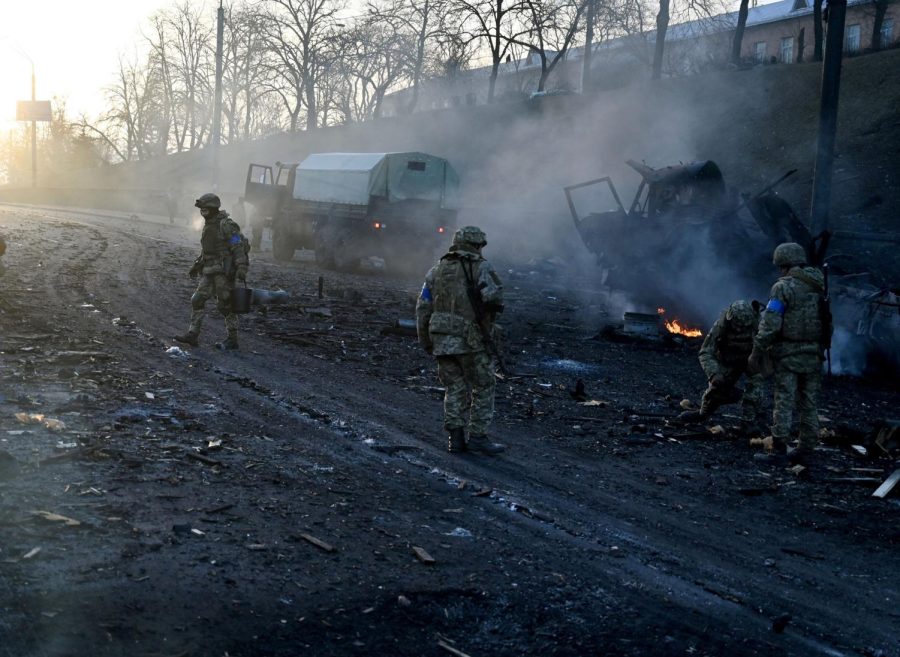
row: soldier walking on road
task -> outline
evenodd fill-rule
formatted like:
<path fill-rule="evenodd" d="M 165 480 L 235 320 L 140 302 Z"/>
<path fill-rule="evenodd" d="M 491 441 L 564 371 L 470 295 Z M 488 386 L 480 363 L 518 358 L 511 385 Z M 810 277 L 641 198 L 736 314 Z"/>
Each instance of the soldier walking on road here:
<path fill-rule="evenodd" d="M 505 446 L 488 441 L 487 431 L 493 416 L 495 383 L 494 364 L 492 359 L 494 319 L 503 309 L 502 284 L 490 263 L 483 258 L 481 251 L 486 244 L 485 234 L 478 227 L 468 226 L 456 231 L 451 248 L 427 274 L 416 308 L 417 327 L 420 344 L 437 359 L 439 377 L 445 388 L 444 409 L 444 427 L 449 434 L 448 450 L 453 453 L 469 451 L 495 455 L 505 450 Z M 467 439 L 465 433 L 467 408 L 469 412 Z"/>
<path fill-rule="evenodd" d="M 233 311 L 231 303 L 231 292 L 235 285 L 245 286 L 249 261 L 247 253 L 246 240 L 241 233 L 240 226 L 231 219 L 227 212 L 220 210 L 221 201 L 217 195 L 208 192 L 195 201 L 205 222 L 201 235 L 202 253 L 195 261 L 189 273 L 192 278 L 200 276 L 200 282 L 191 299 L 192 308 L 189 331 L 174 337 L 177 341 L 195 346 L 199 345 L 199 334 L 206 314 L 205 304 L 215 294 L 220 312 L 224 315 L 227 332 L 227 339 L 217 346 L 226 349 L 238 349 L 238 317 Z"/>
<path fill-rule="evenodd" d="M 708 387 L 703 395 L 699 411 L 686 411 L 679 416 L 682 421 L 692 422 L 705 420 L 723 405 L 741 401 L 741 428 L 744 433 L 754 433 L 758 431 L 763 375 L 747 373 L 747 362 L 753 347 L 753 338 L 760 318 L 759 303 L 739 300 L 732 303 L 718 318 L 703 341 L 699 354 L 700 364 L 708 380 Z M 743 395 L 736 385 L 743 374 L 747 374 Z"/>
<path fill-rule="evenodd" d="M 818 434 L 818 396 L 820 391 L 823 357 L 823 346 L 830 337 L 832 328 L 825 298 L 824 276 L 819 269 L 807 266 L 806 250 L 798 243 L 784 243 L 775 248 L 772 261 L 781 271 L 782 275 L 771 289 L 770 298 L 759 324 L 748 366 L 750 371 L 759 371 L 765 354 L 771 355 L 774 367 L 774 405 L 772 430 L 773 448 L 772 460 L 778 461 L 787 456 L 793 463 L 807 463 L 817 442 Z M 799 447 L 788 454 L 787 447 L 795 407 L 799 417 Z"/>

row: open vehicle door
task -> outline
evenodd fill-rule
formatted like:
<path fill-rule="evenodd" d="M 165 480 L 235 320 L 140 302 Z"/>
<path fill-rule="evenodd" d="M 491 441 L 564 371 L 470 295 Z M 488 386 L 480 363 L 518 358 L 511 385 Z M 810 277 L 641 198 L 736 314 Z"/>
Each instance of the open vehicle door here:
<path fill-rule="evenodd" d="M 248 168 L 244 195 L 245 201 L 253 205 L 261 216 L 271 216 L 276 211 L 279 195 L 278 188 L 274 185 L 272 166 L 257 164 L 250 164 Z"/>

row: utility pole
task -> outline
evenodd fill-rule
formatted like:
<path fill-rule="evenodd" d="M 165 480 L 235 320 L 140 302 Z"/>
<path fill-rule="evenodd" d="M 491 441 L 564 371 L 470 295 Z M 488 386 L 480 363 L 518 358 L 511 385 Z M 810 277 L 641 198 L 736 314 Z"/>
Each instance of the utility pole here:
<path fill-rule="evenodd" d="M 818 139 L 810 217 L 811 232 L 815 236 L 828 229 L 829 219 L 832 175 L 836 134 L 844 32 L 847 0 L 828 0 L 828 16 L 821 91 Z"/>
<path fill-rule="evenodd" d="M 219 151 L 221 139 L 221 117 L 222 95 L 222 68 L 224 24 L 224 9 L 221 0 L 217 12 L 216 70 L 214 109 L 211 139 L 213 166 L 212 184 L 214 191 L 218 191 L 219 175 Z"/>

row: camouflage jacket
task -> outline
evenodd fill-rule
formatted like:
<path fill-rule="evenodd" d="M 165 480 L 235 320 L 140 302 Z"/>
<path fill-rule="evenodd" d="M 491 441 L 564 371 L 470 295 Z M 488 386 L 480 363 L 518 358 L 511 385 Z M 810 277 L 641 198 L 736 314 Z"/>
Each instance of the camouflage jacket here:
<path fill-rule="evenodd" d="M 759 349 L 768 350 L 776 365 L 797 372 L 811 372 L 820 367 L 823 359 L 821 346 L 824 330 L 821 312 L 821 305 L 824 293 L 824 277 L 819 269 L 812 267 L 794 267 L 773 285 L 768 303 L 760 321 L 754 344 Z"/>
<path fill-rule="evenodd" d="M 727 310 L 721 314 L 705 337 L 699 353 L 699 358 L 702 368 L 709 379 L 718 374 L 725 374 L 727 370 L 746 367 L 748 358 L 753 346 L 754 333 L 756 329 L 755 323 L 747 326 L 741 326 L 727 318 Z M 757 321 L 759 316 L 755 314 Z"/>
<path fill-rule="evenodd" d="M 416 306 L 417 327 L 419 340 L 423 347 L 432 349 L 435 356 L 461 354 L 482 351 L 486 349 L 482 332 L 476 321 L 476 313 L 470 300 L 467 274 L 471 279 L 482 308 L 482 314 L 486 330 L 493 331 L 494 315 L 502 310 L 503 296 L 502 283 L 491 265 L 480 254 L 460 249 L 446 254 L 428 273 Z"/>
<path fill-rule="evenodd" d="M 249 262 L 246 241 L 241 232 L 240 226 L 230 218 L 227 212 L 220 211 L 215 217 L 205 222 L 201 235 L 201 244 L 202 252 L 197 261 L 202 265 L 202 275 L 210 275 L 224 273 L 233 277 L 239 268 L 247 269 Z"/>

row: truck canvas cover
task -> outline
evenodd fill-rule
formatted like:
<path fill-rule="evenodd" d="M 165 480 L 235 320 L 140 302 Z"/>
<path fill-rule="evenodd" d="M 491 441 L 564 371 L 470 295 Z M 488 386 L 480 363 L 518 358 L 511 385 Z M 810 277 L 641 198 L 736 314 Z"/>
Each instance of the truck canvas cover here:
<path fill-rule="evenodd" d="M 400 152 L 396 153 L 322 153 L 310 155 L 297 166 L 293 198 L 308 201 L 357 205 L 368 205 L 371 197 L 384 197 L 390 202 L 417 200 L 437 202 L 444 209 L 458 209 L 458 175 L 445 159 L 418 152 Z"/>

